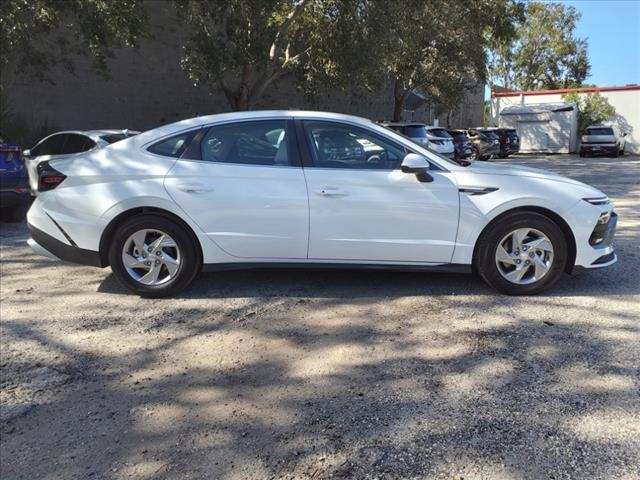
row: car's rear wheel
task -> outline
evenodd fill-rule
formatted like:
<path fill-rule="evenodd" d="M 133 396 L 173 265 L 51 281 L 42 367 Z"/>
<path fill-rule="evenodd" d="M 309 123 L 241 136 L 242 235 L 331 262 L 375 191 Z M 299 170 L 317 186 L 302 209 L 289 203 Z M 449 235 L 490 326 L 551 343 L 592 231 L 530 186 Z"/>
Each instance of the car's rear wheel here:
<path fill-rule="evenodd" d="M 200 270 L 201 262 L 199 251 L 191 235 L 181 226 L 162 216 L 147 214 L 131 218 L 118 227 L 113 237 L 109 251 L 109 260 L 113 272 L 120 282 L 132 291 L 144 297 L 160 297 L 172 295 L 187 287 Z"/>
<path fill-rule="evenodd" d="M 538 293 L 550 287 L 557 282 L 564 272 L 568 256 L 567 243 L 562 231 L 555 222 L 540 214 L 532 212 L 517 212 L 499 219 L 485 231 L 479 241 L 474 260 L 475 268 L 489 285 L 501 292 L 511 295 L 522 295 Z"/>

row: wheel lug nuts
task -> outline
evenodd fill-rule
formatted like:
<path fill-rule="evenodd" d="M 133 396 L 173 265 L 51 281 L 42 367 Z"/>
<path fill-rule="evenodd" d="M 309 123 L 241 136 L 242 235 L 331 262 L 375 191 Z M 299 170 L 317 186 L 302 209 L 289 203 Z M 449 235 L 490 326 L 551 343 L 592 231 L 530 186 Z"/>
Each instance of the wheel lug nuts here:
<path fill-rule="evenodd" d="M 526 262 L 525 260 L 525 265 L 529 265 L 530 263 L 530 262 L 528 259 Z"/>
<path fill-rule="evenodd" d="M 159 256 L 163 255 L 162 254 L 162 251 L 156 251 L 156 255 Z"/>
<path fill-rule="evenodd" d="M 149 261 L 145 261 L 147 262 L 144 262 L 146 266 L 151 266 L 151 262 Z"/>
<path fill-rule="evenodd" d="M 521 260 L 517 259 L 516 262 L 516 264 L 520 264 L 521 262 Z"/>
<path fill-rule="evenodd" d="M 529 256 L 532 258 L 534 257 L 534 252 L 530 252 Z"/>
<path fill-rule="evenodd" d="M 156 260 L 155 263 L 155 265 L 159 265 L 161 262 L 158 260 Z"/>
<path fill-rule="evenodd" d="M 514 253 L 515 255 L 519 255 L 520 253 L 517 249 Z"/>
<path fill-rule="evenodd" d="M 154 248 L 150 247 L 146 250 L 150 253 L 154 250 L 152 249 Z"/>

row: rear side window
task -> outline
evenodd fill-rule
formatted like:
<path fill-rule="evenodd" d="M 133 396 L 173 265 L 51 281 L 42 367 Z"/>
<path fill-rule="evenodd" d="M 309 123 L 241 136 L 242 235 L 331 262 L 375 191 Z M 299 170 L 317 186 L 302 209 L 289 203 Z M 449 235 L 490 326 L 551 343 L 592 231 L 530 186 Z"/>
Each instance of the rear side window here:
<path fill-rule="evenodd" d="M 150 146 L 147 150 L 151 153 L 158 155 L 177 158 L 181 156 L 185 149 L 186 149 L 197 132 L 197 130 L 195 131 L 185 132 L 160 141 Z"/>
<path fill-rule="evenodd" d="M 68 134 L 64 145 L 62 149 L 62 154 L 73 154 L 87 151 L 95 146 L 95 142 L 90 138 L 84 135 L 74 134 Z"/>
<path fill-rule="evenodd" d="M 287 131 L 287 120 L 264 120 L 229 124 L 211 127 L 201 140 L 201 159 L 205 161 L 234 164 L 276 166 L 290 166 L 290 145 L 291 140 Z"/>
<path fill-rule="evenodd" d="M 58 155 L 62 153 L 68 134 L 57 134 L 49 137 L 45 139 L 36 145 L 31 151 L 31 156 Z"/>

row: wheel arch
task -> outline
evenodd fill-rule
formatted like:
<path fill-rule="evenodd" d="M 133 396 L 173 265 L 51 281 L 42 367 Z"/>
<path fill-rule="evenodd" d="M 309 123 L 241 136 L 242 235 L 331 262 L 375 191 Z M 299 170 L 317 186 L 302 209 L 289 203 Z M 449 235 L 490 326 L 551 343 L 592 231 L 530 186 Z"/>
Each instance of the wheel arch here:
<path fill-rule="evenodd" d="M 489 229 L 497 222 L 507 216 L 516 213 L 524 213 L 528 212 L 537 213 L 546 217 L 555 223 L 560 228 L 567 243 L 568 253 L 567 263 L 565 269 L 566 273 L 571 273 L 575 265 L 576 253 L 576 241 L 572 231 L 568 223 L 558 214 L 547 208 L 536 206 L 521 206 L 504 211 L 491 220 L 482 230 L 478 236 L 474 246 L 472 265 L 475 267 L 478 245 L 488 229 Z"/>
<path fill-rule="evenodd" d="M 105 266 L 109 265 L 108 253 L 111 240 L 118 226 L 129 219 L 142 214 L 154 214 L 173 221 L 181 226 L 191 237 L 198 250 L 198 254 L 201 262 L 203 258 L 202 246 L 197 236 L 190 225 L 175 214 L 164 209 L 156 207 L 146 207 L 137 207 L 126 210 L 120 213 L 109 222 L 103 231 L 99 245 L 99 253 L 101 262 Z"/>

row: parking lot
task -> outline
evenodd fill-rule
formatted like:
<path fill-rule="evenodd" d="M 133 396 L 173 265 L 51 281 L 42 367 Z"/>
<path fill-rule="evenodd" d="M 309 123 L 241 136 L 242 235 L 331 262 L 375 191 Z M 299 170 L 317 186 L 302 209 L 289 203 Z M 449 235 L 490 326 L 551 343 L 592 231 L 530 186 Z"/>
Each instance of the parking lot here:
<path fill-rule="evenodd" d="M 497 161 L 545 168 L 597 186 L 611 197 L 620 216 L 616 245 L 620 262 L 611 268 L 566 277 L 553 290 L 535 297 L 499 296 L 474 276 L 377 271 L 269 270 L 202 274 L 187 291 L 172 299 L 142 299 L 127 293 L 107 270 L 60 263 L 34 255 L 26 245 L 28 234 L 25 224 L 1 224 L 1 455 L 5 479 L 298 478 L 640 478 L 640 157 L 600 158 L 555 155 L 535 157 L 521 156 Z"/>

